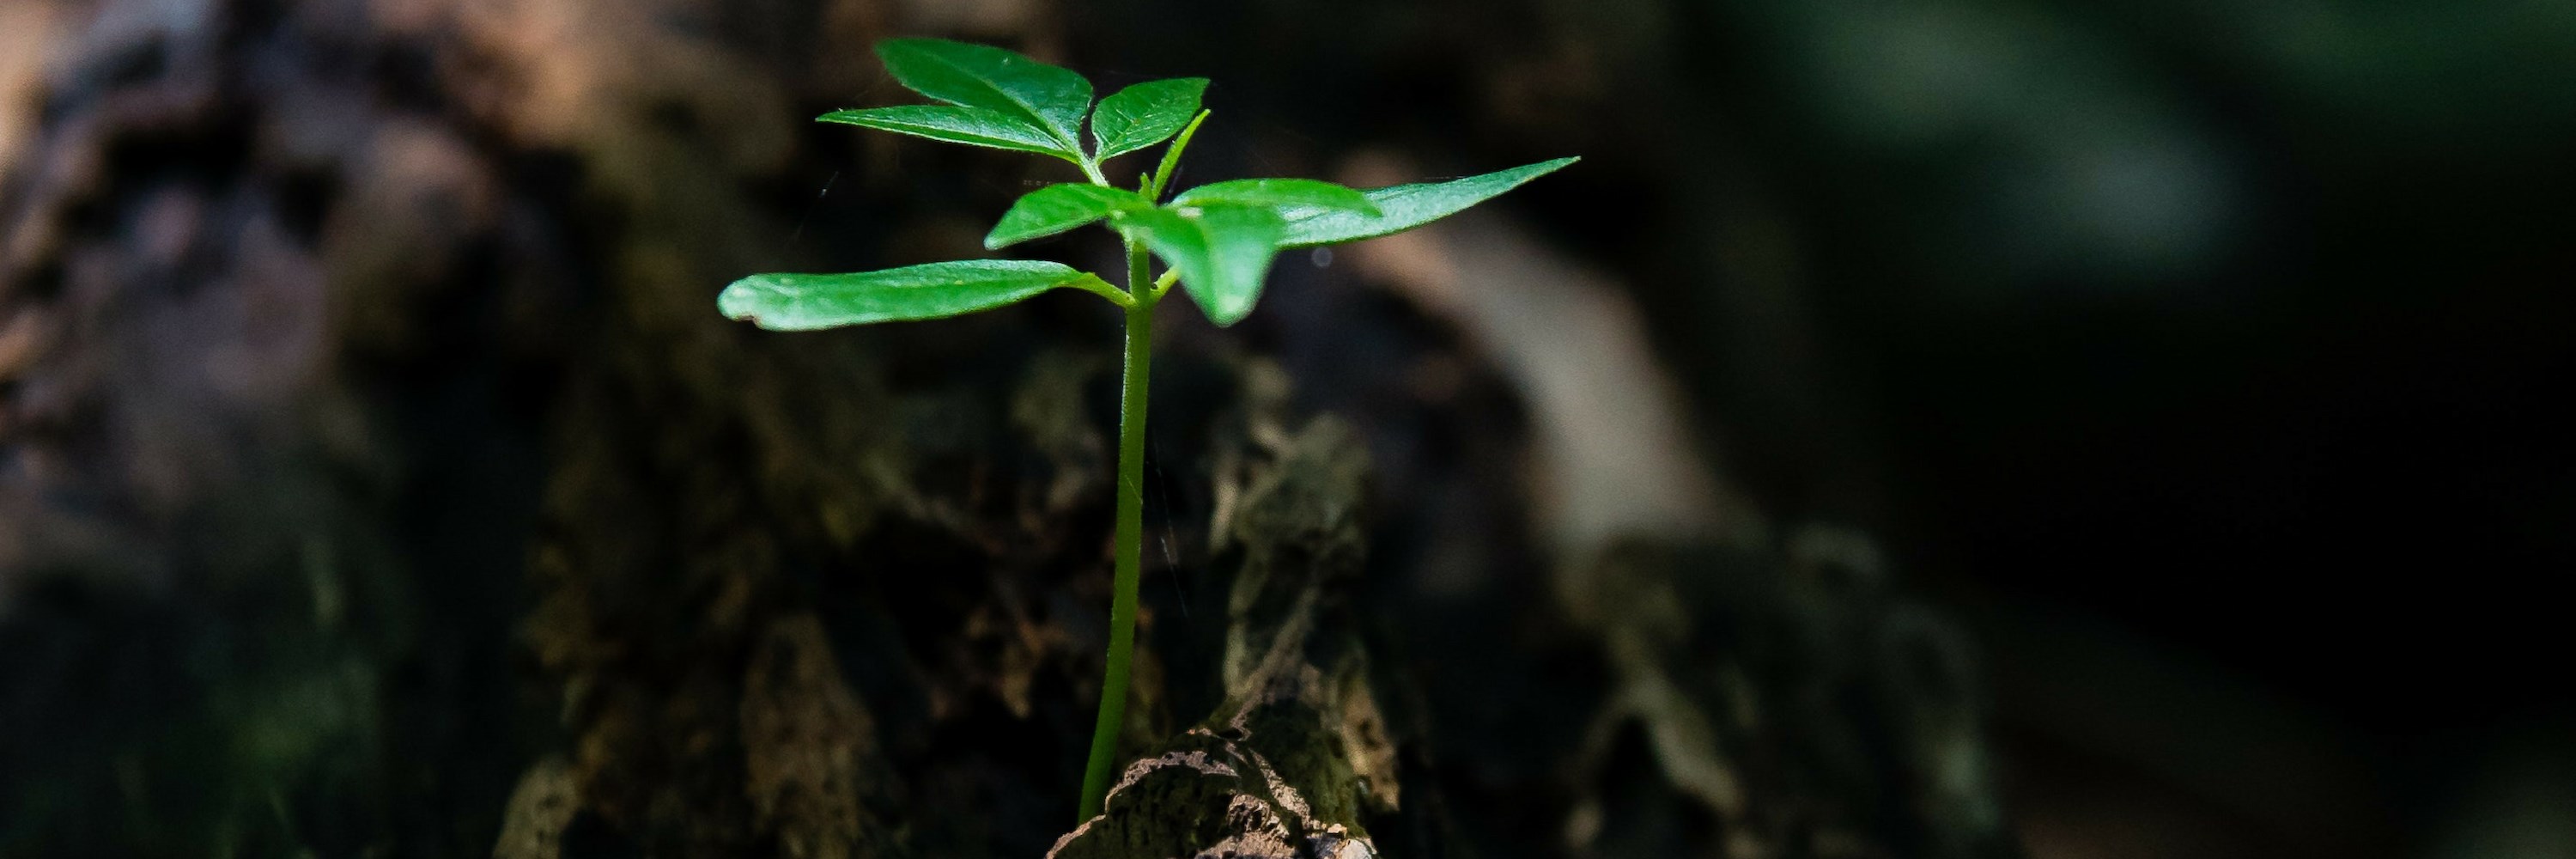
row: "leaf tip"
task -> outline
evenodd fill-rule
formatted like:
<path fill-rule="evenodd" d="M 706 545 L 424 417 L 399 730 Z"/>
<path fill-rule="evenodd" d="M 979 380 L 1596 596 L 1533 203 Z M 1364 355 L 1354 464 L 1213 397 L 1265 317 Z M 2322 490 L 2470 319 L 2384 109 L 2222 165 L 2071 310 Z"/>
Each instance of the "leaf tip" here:
<path fill-rule="evenodd" d="M 1221 328 L 1231 327 L 1248 317 L 1252 309 L 1251 305 L 1247 304 L 1240 307 L 1222 306 L 1212 310 L 1206 314 L 1212 323 Z"/>
<path fill-rule="evenodd" d="M 908 51 L 932 49 L 959 44 L 950 40 L 925 37 L 904 37 L 880 40 L 873 47 L 873 52 L 881 58 L 886 57 L 890 52 L 898 54 Z"/>
<path fill-rule="evenodd" d="M 725 287 L 717 298 L 717 307 L 725 317 L 736 320 L 758 322 L 756 311 L 757 296 L 753 293 L 759 286 L 755 283 L 757 275 L 737 280 Z"/>
<path fill-rule="evenodd" d="M 1259 296 L 1257 282 L 1254 291 L 1249 294 L 1221 292 L 1217 290 L 1190 289 L 1190 294 L 1198 303 L 1204 316 L 1212 323 L 1221 328 L 1228 328 L 1247 319 L 1257 305 Z M 1185 280 L 1183 287 L 1190 286 Z"/>

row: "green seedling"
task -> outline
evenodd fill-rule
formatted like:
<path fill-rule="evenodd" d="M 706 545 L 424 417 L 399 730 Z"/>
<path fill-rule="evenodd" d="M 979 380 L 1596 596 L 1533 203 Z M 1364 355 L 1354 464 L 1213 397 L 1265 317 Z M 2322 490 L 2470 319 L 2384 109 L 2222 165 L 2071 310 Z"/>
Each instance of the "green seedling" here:
<path fill-rule="evenodd" d="M 1127 269 L 1123 290 L 1096 275 L 1050 261 L 978 259 L 845 274 L 759 274 L 733 282 L 717 299 L 724 315 L 772 330 L 811 330 L 866 323 L 934 319 L 1001 307 L 1052 289 L 1077 289 L 1096 294 L 1126 314 L 1114 531 L 1114 577 L 1107 667 L 1080 800 L 1081 820 L 1099 813 L 1109 784 L 1127 697 L 1141 562 L 1142 471 L 1153 311 L 1175 283 L 1220 327 L 1238 323 L 1255 308 L 1269 266 L 1279 251 L 1389 235 L 1445 217 L 1576 161 L 1571 157 L 1445 182 L 1359 190 L 1307 178 L 1240 179 L 1197 186 L 1164 199 L 1182 154 L 1208 112 L 1199 108 L 1206 78 L 1161 79 L 1133 85 L 1094 103 L 1092 85 L 1078 74 L 1004 49 L 935 39 L 899 39 L 879 43 L 877 53 L 897 82 L 941 104 L 833 111 L 818 119 L 951 142 L 1052 156 L 1077 167 L 1087 182 L 1047 185 L 1017 199 L 984 240 L 990 250 L 1103 222 L 1125 241 Z M 1158 167 L 1132 190 L 1114 185 L 1103 176 L 1103 163 L 1168 142 Z M 1167 266 L 1159 278 L 1151 274 L 1154 256 Z M 1081 143 L 1087 116 L 1089 147 Z"/>

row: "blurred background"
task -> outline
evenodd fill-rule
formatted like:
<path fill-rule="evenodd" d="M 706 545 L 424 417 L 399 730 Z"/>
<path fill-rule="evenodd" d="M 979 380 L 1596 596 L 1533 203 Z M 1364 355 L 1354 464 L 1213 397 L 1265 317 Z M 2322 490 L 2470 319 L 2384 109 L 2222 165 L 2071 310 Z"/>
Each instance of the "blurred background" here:
<path fill-rule="evenodd" d="M 825 412 L 846 387 L 999 402 L 1033 354 L 1094 354 L 1115 322 L 1053 297 L 989 321 L 780 344 L 715 317 L 715 290 L 754 269 L 878 267 L 960 255 L 1045 165 L 802 122 L 825 109 L 909 102 L 865 50 L 875 38 L 928 34 L 1008 45 L 1115 87 L 1165 75 L 1213 78 L 1188 179 L 1311 174 L 1365 186 L 1467 175 L 1574 153 L 1585 160 L 1433 230 L 1279 261 L 1262 311 L 1224 331 L 1169 307 L 1171 434 L 1233 394 L 1228 361 L 1275 363 L 1297 409 L 1351 421 L 1380 470 L 1367 605 L 1420 623 L 1410 654 L 1475 644 L 1442 610 L 1554 599 L 1587 551 L 1631 537 L 1795 550 L 1795 535 L 1837 534 L 1963 642 L 2003 832 L 2028 857 L 2576 857 L 2576 711 L 2561 583 L 2576 567 L 2576 423 L 2555 403 L 2576 388 L 2576 5 L 2546 0 L 2173 2 L 1741 0 L 648 0 L 0 0 L 0 855 L 482 855 L 548 754 L 597 747 L 584 672 L 724 684 L 742 671 L 686 644 L 559 643 L 565 592 L 616 607 L 619 570 L 697 569 L 695 557 L 785 571 L 743 587 L 763 612 L 847 595 L 829 572 L 943 518 L 821 513 L 771 542 L 622 545 L 626 532 L 732 533 L 664 509 L 794 486 L 808 508 L 835 494 L 792 475 L 871 424 L 937 436 L 947 411 Z M 1455 855 L 1671 855 L 1588 833 L 1623 800 L 1575 787 L 1577 712 L 1518 759 L 1444 771 Z M 1159 435 L 1170 610 L 1224 613 L 1206 580 L 1201 443 Z M 1429 717 L 1556 696 L 1545 678 L 1598 676 L 1586 663 L 1442 668 L 1424 656 Z M 825 615 L 837 653 L 888 738 L 909 730 L 865 636 Z M 1053 842 L 1052 810 L 986 837 L 905 835 L 919 855 L 1015 855 Z M 1015 716 L 1081 727 L 1091 693 L 1041 680 Z M 1750 854 L 1683 837 L 1704 855 L 1943 855 L 1936 839 Z M 887 743 L 902 774 L 981 728 Z M 1036 592 L 1086 597 L 1070 564 L 1029 563 Z M 1037 252 L 1107 268 L 1108 250 L 1065 240 Z M 740 594 L 702 582 L 651 593 L 716 604 Z M 800 374 L 838 387 L 771 391 L 758 374 Z M 607 831 L 660 814 L 601 804 Z M 1069 522 L 1105 523 L 1082 483 Z"/>

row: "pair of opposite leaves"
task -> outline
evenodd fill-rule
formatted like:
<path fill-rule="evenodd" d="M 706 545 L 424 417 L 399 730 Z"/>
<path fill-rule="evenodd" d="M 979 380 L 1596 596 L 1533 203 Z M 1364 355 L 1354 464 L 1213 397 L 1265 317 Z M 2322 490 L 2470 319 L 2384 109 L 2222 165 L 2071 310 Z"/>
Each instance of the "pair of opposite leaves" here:
<path fill-rule="evenodd" d="M 1221 327 L 1244 319 L 1257 301 L 1268 267 L 1278 251 L 1383 236 L 1445 217 L 1577 160 L 1564 158 L 1442 183 L 1406 185 L 1360 191 L 1312 179 L 1248 179 L 1197 186 L 1160 205 L 1140 192 L 1099 184 L 1057 184 L 1036 190 L 1018 200 L 985 239 L 990 249 L 1102 222 L 1164 259 L 1206 315 Z M 1063 158 L 1096 177 L 1100 162 L 1162 143 L 1192 124 L 1208 81 L 1201 78 L 1156 80 L 1129 87 L 1093 104 L 1091 84 L 1076 73 L 998 48 L 933 39 L 899 39 L 880 43 L 876 51 L 899 83 L 942 104 L 835 111 L 818 119 L 949 141 Z M 939 318 L 1003 306 L 1058 286 L 1114 291 L 1095 276 L 1052 261 L 968 260 L 847 274 L 760 274 L 734 282 L 718 298 L 721 312 L 775 330 L 807 330 L 874 322 Z M 1092 146 L 1087 153 L 1078 140 L 1087 115 Z"/>

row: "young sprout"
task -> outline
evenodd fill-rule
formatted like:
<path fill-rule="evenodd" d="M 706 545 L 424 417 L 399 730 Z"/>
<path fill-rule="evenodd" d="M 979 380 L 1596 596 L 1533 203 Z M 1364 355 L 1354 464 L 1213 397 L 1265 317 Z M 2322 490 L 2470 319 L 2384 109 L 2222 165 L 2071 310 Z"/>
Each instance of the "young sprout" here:
<path fill-rule="evenodd" d="M 1019 198 L 984 239 L 990 250 L 1103 222 L 1125 242 L 1128 266 L 1123 289 L 1093 274 L 1048 261 L 987 259 L 944 262 L 846 274 L 758 274 L 726 286 L 717 302 L 724 315 L 772 330 L 811 330 L 875 322 L 936 319 L 1000 307 L 1058 287 L 1095 293 L 1125 312 L 1125 341 L 1114 528 L 1114 578 L 1107 666 L 1080 802 L 1080 819 L 1098 815 L 1108 787 L 1126 703 L 1139 583 L 1144 439 L 1153 309 L 1176 282 L 1219 327 L 1243 320 L 1256 305 L 1268 267 L 1279 250 L 1387 236 L 1452 214 L 1577 160 L 1564 158 L 1447 182 L 1359 190 L 1306 178 L 1243 179 L 1200 185 L 1163 200 L 1182 153 L 1208 112 L 1199 108 L 1207 79 L 1183 78 L 1140 82 L 1094 103 L 1091 84 L 1078 74 L 999 48 L 934 39 L 899 39 L 881 42 L 875 50 L 897 82 L 941 104 L 833 111 L 818 120 L 1059 158 L 1078 168 L 1088 182 L 1047 185 Z M 1168 141 L 1159 166 L 1135 191 L 1115 186 L 1104 178 L 1102 163 Z M 1153 256 L 1167 265 L 1159 279 L 1150 272 Z M 1088 116 L 1089 148 L 1079 143 Z"/>

